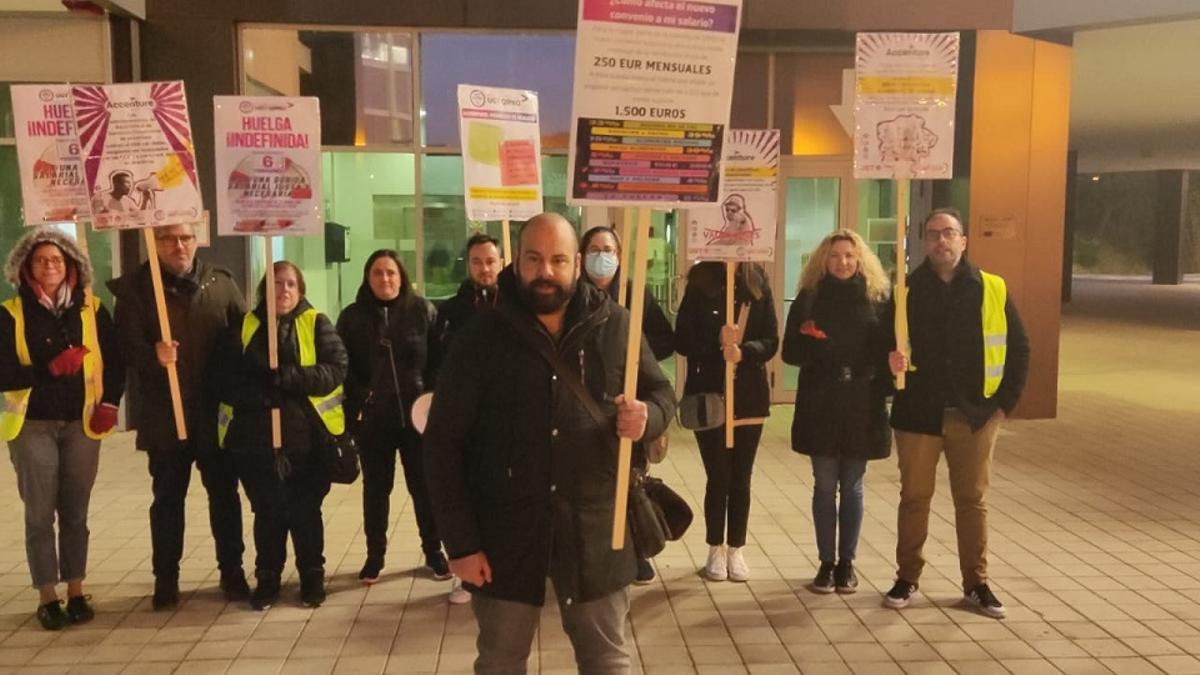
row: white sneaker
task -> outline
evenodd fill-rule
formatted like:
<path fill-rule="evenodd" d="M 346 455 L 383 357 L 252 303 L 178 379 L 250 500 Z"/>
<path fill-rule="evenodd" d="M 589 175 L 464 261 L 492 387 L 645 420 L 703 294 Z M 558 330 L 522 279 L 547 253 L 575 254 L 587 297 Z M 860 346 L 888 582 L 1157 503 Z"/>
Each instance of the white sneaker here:
<path fill-rule="evenodd" d="M 453 577 L 451 589 L 448 598 L 449 604 L 459 605 L 471 602 L 471 592 L 467 590 L 463 587 L 461 579 Z"/>
<path fill-rule="evenodd" d="M 743 556 L 743 547 L 728 547 L 728 580 L 736 582 L 747 582 L 750 574 L 746 563 Z"/>
<path fill-rule="evenodd" d="M 724 545 L 710 546 L 706 564 L 703 570 L 703 574 L 709 581 L 724 581 L 728 578 L 727 557 Z"/>

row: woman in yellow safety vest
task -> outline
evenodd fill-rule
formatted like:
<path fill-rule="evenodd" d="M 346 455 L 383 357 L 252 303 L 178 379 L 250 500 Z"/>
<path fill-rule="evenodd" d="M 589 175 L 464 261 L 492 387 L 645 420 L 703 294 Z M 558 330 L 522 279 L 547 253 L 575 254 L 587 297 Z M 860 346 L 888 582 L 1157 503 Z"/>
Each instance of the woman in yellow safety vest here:
<path fill-rule="evenodd" d="M 110 434 L 117 421 L 117 407 L 124 390 L 124 367 L 111 316 L 89 292 L 94 274 L 88 257 L 72 239 L 57 229 L 46 227 L 30 230 L 14 245 L 5 265 L 5 276 L 17 290 L 16 296 L 0 304 L 0 387 L 4 394 L 4 406 L 0 416 L 0 434 L 8 445 L 25 511 L 26 554 L 33 584 L 40 596 L 36 617 L 46 630 L 56 630 L 93 619 L 95 613 L 83 591 L 88 549 L 88 505 L 98 469 L 100 439 Z M 67 601 L 65 611 L 55 588 L 58 581 L 67 582 Z"/>
<path fill-rule="evenodd" d="M 347 353 L 331 321 L 308 304 L 303 274 L 293 263 L 282 261 L 274 263 L 278 353 L 278 368 L 272 368 L 269 361 L 265 278 L 258 288 L 258 304 L 239 324 L 231 325 L 219 348 L 221 405 L 218 422 L 219 445 L 233 454 L 238 475 L 253 508 L 257 584 L 249 604 L 262 611 L 278 600 L 289 531 L 292 539 L 301 586 L 301 601 L 312 608 L 324 603 L 324 533 L 321 506 L 331 484 L 325 451 L 330 435 L 344 434 L 345 420 L 342 408 L 342 386 L 348 366 Z M 280 410 L 281 428 L 280 447 L 274 447 L 271 410 Z"/>

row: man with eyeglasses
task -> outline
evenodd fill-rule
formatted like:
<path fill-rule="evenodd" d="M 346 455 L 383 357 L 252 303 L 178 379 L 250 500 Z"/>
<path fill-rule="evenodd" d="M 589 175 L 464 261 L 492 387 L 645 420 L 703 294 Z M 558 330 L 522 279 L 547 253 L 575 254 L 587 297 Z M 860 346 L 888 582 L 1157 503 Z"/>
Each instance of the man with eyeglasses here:
<path fill-rule="evenodd" d="M 934 209 L 922 224 L 925 259 L 909 276 L 908 312 L 911 358 L 896 350 L 888 358 L 894 375 L 906 371 L 906 388 L 896 393 L 891 413 L 901 476 L 901 499 L 898 511 L 897 579 L 885 598 L 886 607 L 905 608 L 916 591 L 925 562 L 923 555 L 939 457 L 946 454 L 955 512 L 958 550 L 965 599 L 990 617 L 1003 618 L 1006 610 L 987 585 L 987 496 L 993 451 L 1001 421 L 1014 409 L 1026 381 L 1030 350 L 1028 340 L 1003 278 L 983 271 L 965 259 L 967 241 L 961 215 L 953 208 Z M 895 326 L 890 316 L 884 325 Z"/>
<path fill-rule="evenodd" d="M 148 451 L 153 498 L 150 510 L 153 571 L 156 583 L 151 605 L 157 610 L 175 606 L 179 599 L 179 563 L 183 553 L 185 500 L 194 462 L 208 495 L 210 525 L 215 541 L 221 588 L 230 602 L 249 598 L 249 589 L 242 566 L 242 513 L 232 456 L 216 447 L 218 397 L 211 387 L 214 348 L 218 336 L 229 324 L 240 323 L 245 312 L 244 299 L 229 271 L 196 259 L 197 238 L 191 225 L 156 227 L 154 234 L 162 276 L 167 313 L 175 342 L 162 342 L 148 261 L 133 272 L 107 283 L 116 298 L 114 318 L 127 360 L 138 448 Z M 187 441 L 178 441 L 166 370 L 168 363 L 176 363 L 188 437 Z"/>

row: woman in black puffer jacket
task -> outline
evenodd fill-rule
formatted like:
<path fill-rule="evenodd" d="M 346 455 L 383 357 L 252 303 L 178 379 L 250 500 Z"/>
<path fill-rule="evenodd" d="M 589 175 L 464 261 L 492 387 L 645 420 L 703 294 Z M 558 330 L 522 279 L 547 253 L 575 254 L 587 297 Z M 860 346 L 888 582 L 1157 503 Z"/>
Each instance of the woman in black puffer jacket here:
<path fill-rule="evenodd" d="M 367 557 L 358 577 L 366 584 L 375 584 L 385 563 L 390 499 L 395 480 L 396 455 L 398 450 L 417 523 L 426 565 L 436 580 L 450 579 L 449 565 L 443 553 L 426 487 L 421 437 L 411 425 L 410 412 L 414 399 L 434 387 L 426 378 L 428 338 L 435 316 L 433 306 L 414 291 L 397 251 L 384 249 L 373 252 L 364 265 L 363 280 L 354 303 L 347 307 L 338 318 L 338 331 L 346 345 L 351 362 L 346 385 L 346 410 L 360 450 L 363 478 L 363 507 Z"/>
<path fill-rule="evenodd" d="M 888 332 L 879 322 L 890 285 L 878 259 L 857 233 L 842 229 L 826 237 L 812 254 L 802 274 L 799 293 L 788 314 L 783 341 L 783 361 L 800 368 L 792 433 L 793 450 L 811 456 L 814 478 L 813 515 L 821 564 L 812 586 L 816 592 L 854 593 L 857 585 L 853 564 L 863 517 L 863 482 L 867 461 L 889 456 L 891 437 L 884 402 L 891 389 L 891 376 L 887 366 Z"/>
<path fill-rule="evenodd" d="M 233 453 L 236 470 L 253 508 L 257 585 L 250 604 L 261 611 L 277 601 L 290 531 L 301 581 L 301 599 L 306 606 L 316 607 L 324 602 L 324 533 L 321 505 L 331 486 L 324 448 L 329 435 L 344 432 L 344 412 L 338 400 L 347 369 L 346 351 L 330 320 L 307 303 L 302 272 L 288 261 L 274 263 L 278 353 L 278 369 L 269 368 L 264 280 L 258 287 L 258 304 L 244 319 L 227 328 L 219 346 L 220 381 L 223 398 L 218 427 L 219 444 Z M 282 448 L 273 450 L 271 409 L 280 409 Z"/>
<path fill-rule="evenodd" d="M 738 263 L 735 274 L 734 303 L 750 312 L 744 335 L 736 335 L 736 326 L 725 327 L 726 282 L 724 262 L 700 262 L 690 270 L 676 322 L 676 350 L 688 359 L 684 394 L 724 393 L 725 362 L 735 362 L 734 419 L 767 418 L 771 401 L 766 366 L 778 349 L 777 320 L 772 296 L 764 270 L 756 263 Z M 735 427 L 732 452 L 725 445 L 725 425 L 715 428 L 695 433 L 707 475 L 704 508 L 709 551 L 703 574 L 712 581 L 748 581 L 749 571 L 742 550 L 746 542 L 752 468 L 764 425 L 758 423 Z"/>

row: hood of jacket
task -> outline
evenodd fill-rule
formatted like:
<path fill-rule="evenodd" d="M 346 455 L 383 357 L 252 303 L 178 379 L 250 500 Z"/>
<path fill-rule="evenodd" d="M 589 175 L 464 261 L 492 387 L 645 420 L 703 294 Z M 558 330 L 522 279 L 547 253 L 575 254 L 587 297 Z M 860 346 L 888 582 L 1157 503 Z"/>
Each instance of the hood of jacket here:
<path fill-rule="evenodd" d="M 5 277 L 14 288 L 21 288 L 21 270 L 26 260 L 36 247 L 44 243 L 52 243 L 59 247 L 67 257 L 75 263 L 78 271 L 78 288 L 90 287 L 94 279 L 94 272 L 89 259 L 83 252 L 73 238 L 52 226 L 39 226 L 29 231 L 18 240 L 9 254 L 5 264 Z"/>

